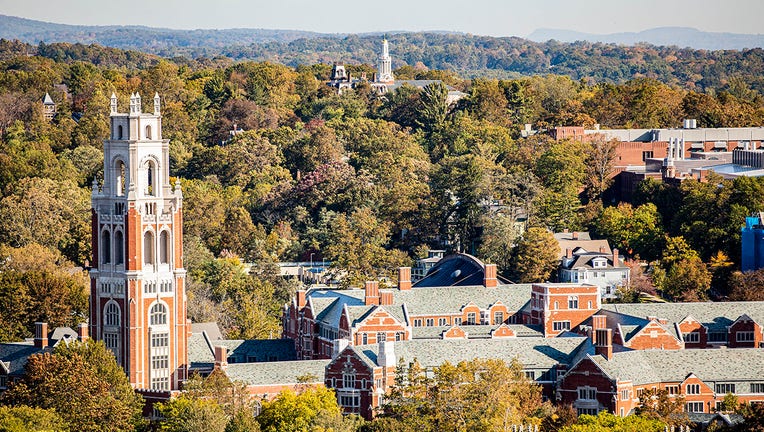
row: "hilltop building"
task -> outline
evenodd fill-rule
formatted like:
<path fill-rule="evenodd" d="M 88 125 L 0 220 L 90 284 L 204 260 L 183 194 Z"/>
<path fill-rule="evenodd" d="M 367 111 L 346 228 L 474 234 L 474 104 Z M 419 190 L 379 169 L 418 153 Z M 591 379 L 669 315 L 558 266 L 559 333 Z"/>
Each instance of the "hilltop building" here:
<path fill-rule="evenodd" d="M 607 240 L 592 240 L 588 232 L 565 232 L 553 234 L 560 246 L 561 258 L 558 270 L 558 281 L 597 285 L 600 289 L 602 299 L 611 299 L 616 298 L 618 289 L 628 284 L 630 275 L 630 268 L 626 266 L 617 249 L 611 250 Z"/>
<path fill-rule="evenodd" d="M 344 66 L 335 64 L 332 69 L 330 80 L 327 84 L 332 87 L 336 88 L 340 94 L 345 90 L 354 88 L 359 82 L 368 82 L 372 89 L 379 95 L 383 95 L 398 88 L 403 85 L 409 85 L 421 89 L 433 83 L 442 82 L 439 80 L 395 80 L 392 68 L 392 58 L 389 53 L 389 45 L 386 37 L 382 43 L 382 49 L 378 58 L 377 71 L 370 82 L 364 74 L 359 78 L 352 77 L 346 70 Z M 452 104 L 467 95 L 448 86 L 447 104 Z"/>
<path fill-rule="evenodd" d="M 161 392 L 177 391 L 188 376 L 188 339 L 191 327 L 186 314 L 185 272 L 182 259 L 182 194 L 179 182 L 172 187 L 169 180 L 169 140 L 163 139 L 159 94 L 154 94 L 153 113 L 142 113 L 140 94 L 130 95 L 129 113 L 118 113 L 117 96 L 112 93 L 110 108 L 110 137 L 104 141 L 104 179 L 101 187 L 94 181 L 92 193 L 92 230 L 93 246 L 89 324 L 92 337 L 105 343 L 125 370 L 131 384 L 138 390 Z"/>

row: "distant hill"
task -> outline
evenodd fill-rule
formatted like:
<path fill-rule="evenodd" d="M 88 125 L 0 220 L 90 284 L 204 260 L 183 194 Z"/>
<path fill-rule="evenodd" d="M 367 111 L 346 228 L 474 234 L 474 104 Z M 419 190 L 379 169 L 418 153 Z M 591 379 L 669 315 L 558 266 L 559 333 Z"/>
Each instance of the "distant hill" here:
<path fill-rule="evenodd" d="M 645 44 L 632 45 L 582 41 L 569 43 L 554 41 L 537 42 L 517 37 L 495 37 L 445 32 L 414 33 L 387 32 L 394 67 L 422 65 L 428 68 L 453 71 L 465 78 L 480 77 L 507 78 L 543 74 L 567 75 L 577 81 L 622 83 L 637 78 L 648 78 L 694 90 L 713 89 L 744 93 L 751 89 L 764 95 L 764 48 L 711 51 L 677 47 L 678 39 L 670 47 Z M 322 63 L 375 64 L 380 48 L 380 34 L 322 34 L 298 31 L 245 29 L 221 30 L 177 30 L 136 27 L 71 26 L 0 16 L 0 39 L 20 39 L 25 42 L 0 41 L 0 60 L 22 54 L 36 54 L 59 61 L 82 60 L 104 65 L 139 67 L 156 62 L 156 56 L 187 60 L 222 56 L 238 61 L 270 61 L 292 66 Z"/>
<path fill-rule="evenodd" d="M 0 38 L 15 39 L 35 45 L 41 41 L 45 43 L 62 42 L 90 44 L 94 43 L 118 48 L 137 49 L 158 54 L 167 49 L 179 47 L 192 48 L 211 48 L 254 43 L 273 42 L 287 42 L 301 38 L 342 36 L 295 30 L 243 29 L 205 30 L 180 30 L 139 26 L 89 26 L 57 24 L 4 15 L 0 15 Z"/>
<path fill-rule="evenodd" d="M 538 29 L 528 36 L 531 41 L 544 42 L 550 40 L 556 40 L 562 42 L 570 42 L 583 41 L 607 43 L 614 43 L 622 45 L 634 45 L 640 43 L 647 43 L 660 46 L 668 46 L 689 47 L 695 49 L 718 50 L 739 50 L 747 48 L 759 48 L 764 47 L 764 35 L 706 32 L 686 27 L 662 27 L 636 32 L 630 32 L 607 34 L 595 34 L 555 29 Z"/>

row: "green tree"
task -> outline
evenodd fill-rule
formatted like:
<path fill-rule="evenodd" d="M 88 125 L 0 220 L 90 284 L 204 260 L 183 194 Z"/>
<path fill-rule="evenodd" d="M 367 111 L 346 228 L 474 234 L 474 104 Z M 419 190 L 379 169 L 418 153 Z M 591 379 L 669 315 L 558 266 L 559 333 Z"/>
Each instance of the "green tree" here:
<path fill-rule="evenodd" d="M 225 413 L 218 403 L 212 400 L 192 398 L 182 395 L 166 402 L 157 404 L 156 407 L 163 417 L 160 426 L 160 431 L 177 432 L 225 432 L 228 421 Z"/>
<path fill-rule="evenodd" d="M 496 264 L 501 273 L 508 276 L 511 272 L 512 258 L 512 253 L 517 242 L 521 234 L 516 219 L 508 215 L 501 213 L 496 213 L 485 218 L 480 246 L 478 250 L 479 255 L 484 261 Z"/>
<path fill-rule="evenodd" d="M 637 415 L 632 415 L 625 417 L 619 417 L 606 411 L 602 411 L 597 416 L 587 415 L 583 415 L 579 416 L 578 421 L 573 425 L 563 427 L 559 432 L 662 432 L 665 428 L 665 424 L 659 420 L 647 418 Z"/>
<path fill-rule="evenodd" d="M 283 431 L 306 432 L 312 431 L 314 423 L 320 416 L 341 414 L 334 391 L 324 388 L 308 389 L 299 394 L 286 390 L 281 392 L 274 400 L 263 403 L 261 412 L 257 419 L 263 432 L 279 432 Z"/>
<path fill-rule="evenodd" d="M 68 424 L 54 411 L 50 409 L 33 408 L 26 406 L 16 406 L 12 407 L 4 406 L 0 406 L 0 431 L 7 432 L 67 432 L 70 430 Z"/>
<path fill-rule="evenodd" d="M 532 227 L 527 230 L 522 239 L 518 242 L 514 256 L 514 264 L 515 280 L 520 283 L 542 282 L 549 281 L 560 260 L 558 243 L 551 232 L 545 229 L 536 227 Z"/>
<path fill-rule="evenodd" d="M 649 261 L 656 259 L 660 256 L 664 235 L 660 215 L 655 205 L 650 203 L 641 205 L 635 208 L 631 204 L 622 203 L 617 206 L 604 208 L 594 222 L 595 231 L 600 235 L 610 240 L 612 245 L 618 248 L 628 256 L 638 256 Z"/>

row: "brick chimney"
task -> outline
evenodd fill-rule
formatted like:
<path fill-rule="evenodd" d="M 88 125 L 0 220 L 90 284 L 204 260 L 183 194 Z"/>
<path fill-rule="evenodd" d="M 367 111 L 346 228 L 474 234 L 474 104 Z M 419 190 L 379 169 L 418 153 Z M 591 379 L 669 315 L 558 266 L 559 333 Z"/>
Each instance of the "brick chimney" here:
<path fill-rule="evenodd" d="M 394 297 L 394 293 L 393 292 L 389 290 L 384 290 L 386 291 L 380 291 L 379 304 L 382 305 L 388 306 L 393 304 Z"/>
<path fill-rule="evenodd" d="M 48 324 L 44 322 L 35 322 L 35 331 L 34 346 L 37 348 L 44 348 L 48 346 Z"/>
<path fill-rule="evenodd" d="M 603 356 L 608 360 L 612 359 L 613 354 L 612 331 L 611 329 L 596 329 L 596 334 L 595 353 Z"/>
<path fill-rule="evenodd" d="M 88 324 L 84 323 L 80 323 L 77 328 L 77 339 L 80 341 L 84 341 L 88 339 L 89 337 L 89 329 Z"/>
<path fill-rule="evenodd" d="M 619 251 L 617 248 L 613 248 L 613 266 L 615 267 L 619 267 Z"/>
<path fill-rule="evenodd" d="M 380 302 L 379 295 L 378 281 L 365 281 L 365 296 L 364 301 L 365 305 L 379 305 Z"/>
<path fill-rule="evenodd" d="M 498 286 L 497 273 L 497 268 L 496 264 L 485 264 L 484 273 L 484 286 L 492 288 Z"/>
<path fill-rule="evenodd" d="M 605 253 L 605 248 L 604 246 L 600 246 L 599 249 L 599 253 Z"/>
<path fill-rule="evenodd" d="M 607 327 L 606 322 L 606 316 L 602 315 L 593 315 L 591 323 L 591 338 L 593 344 L 597 345 L 598 330 L 604 329 Z"/>
<path fill-rule="evenodd" d="M 410 290 L 412 286 L 411 279 L 411 267 L 398 267 L 398 289 L 402 291 L 406 291 Z"/>
<path fill-rule="evenodd" d="M 571 259 L 573 258 L 573 253 L 572 248 L 566 248 L 566 258 Z"/>
<path fill-rule="evenodd" d="M 578 240 L 579 234 L 577 231 L 573 231 L 571 236 L 572 240 Z"/>
<path fill-rule="evenodd" d="M 302 308 L 306 306 L 307 300 L 307 291 L 305 290 L 297 290 L 296 293 L 297 302 L 297 306 L 298 308 Z"/>
<path fill-rule="evenodd" d="M 224 369 L 228 366 L 227 359 L 227 348 L 223 346 L 214 346 L 214 363 L 215 367 L 220 369 Z"/>

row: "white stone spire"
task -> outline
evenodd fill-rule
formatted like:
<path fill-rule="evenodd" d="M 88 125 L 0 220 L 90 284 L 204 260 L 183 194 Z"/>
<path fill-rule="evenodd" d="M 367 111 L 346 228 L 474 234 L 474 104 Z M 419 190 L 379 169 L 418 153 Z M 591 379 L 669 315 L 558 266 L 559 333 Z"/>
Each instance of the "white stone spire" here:
<path fill-rule="evenodd" d="M 154 115 L 160 115 L 161 110 L 160 105 L 160 98 L 157 91 L 156 93 L 155 91 L 154 102 Z"/>
<path fill-rule="evenodd" d="M 379 62 L 378 71 L 377 81 L 383 83 L 392 83 L 394 79 L 391 66 L 391 58 L 389 54 L 388 43 L 387 38 L 383 38 L 383 47 L 382 52 L 379 58 Z"/>

